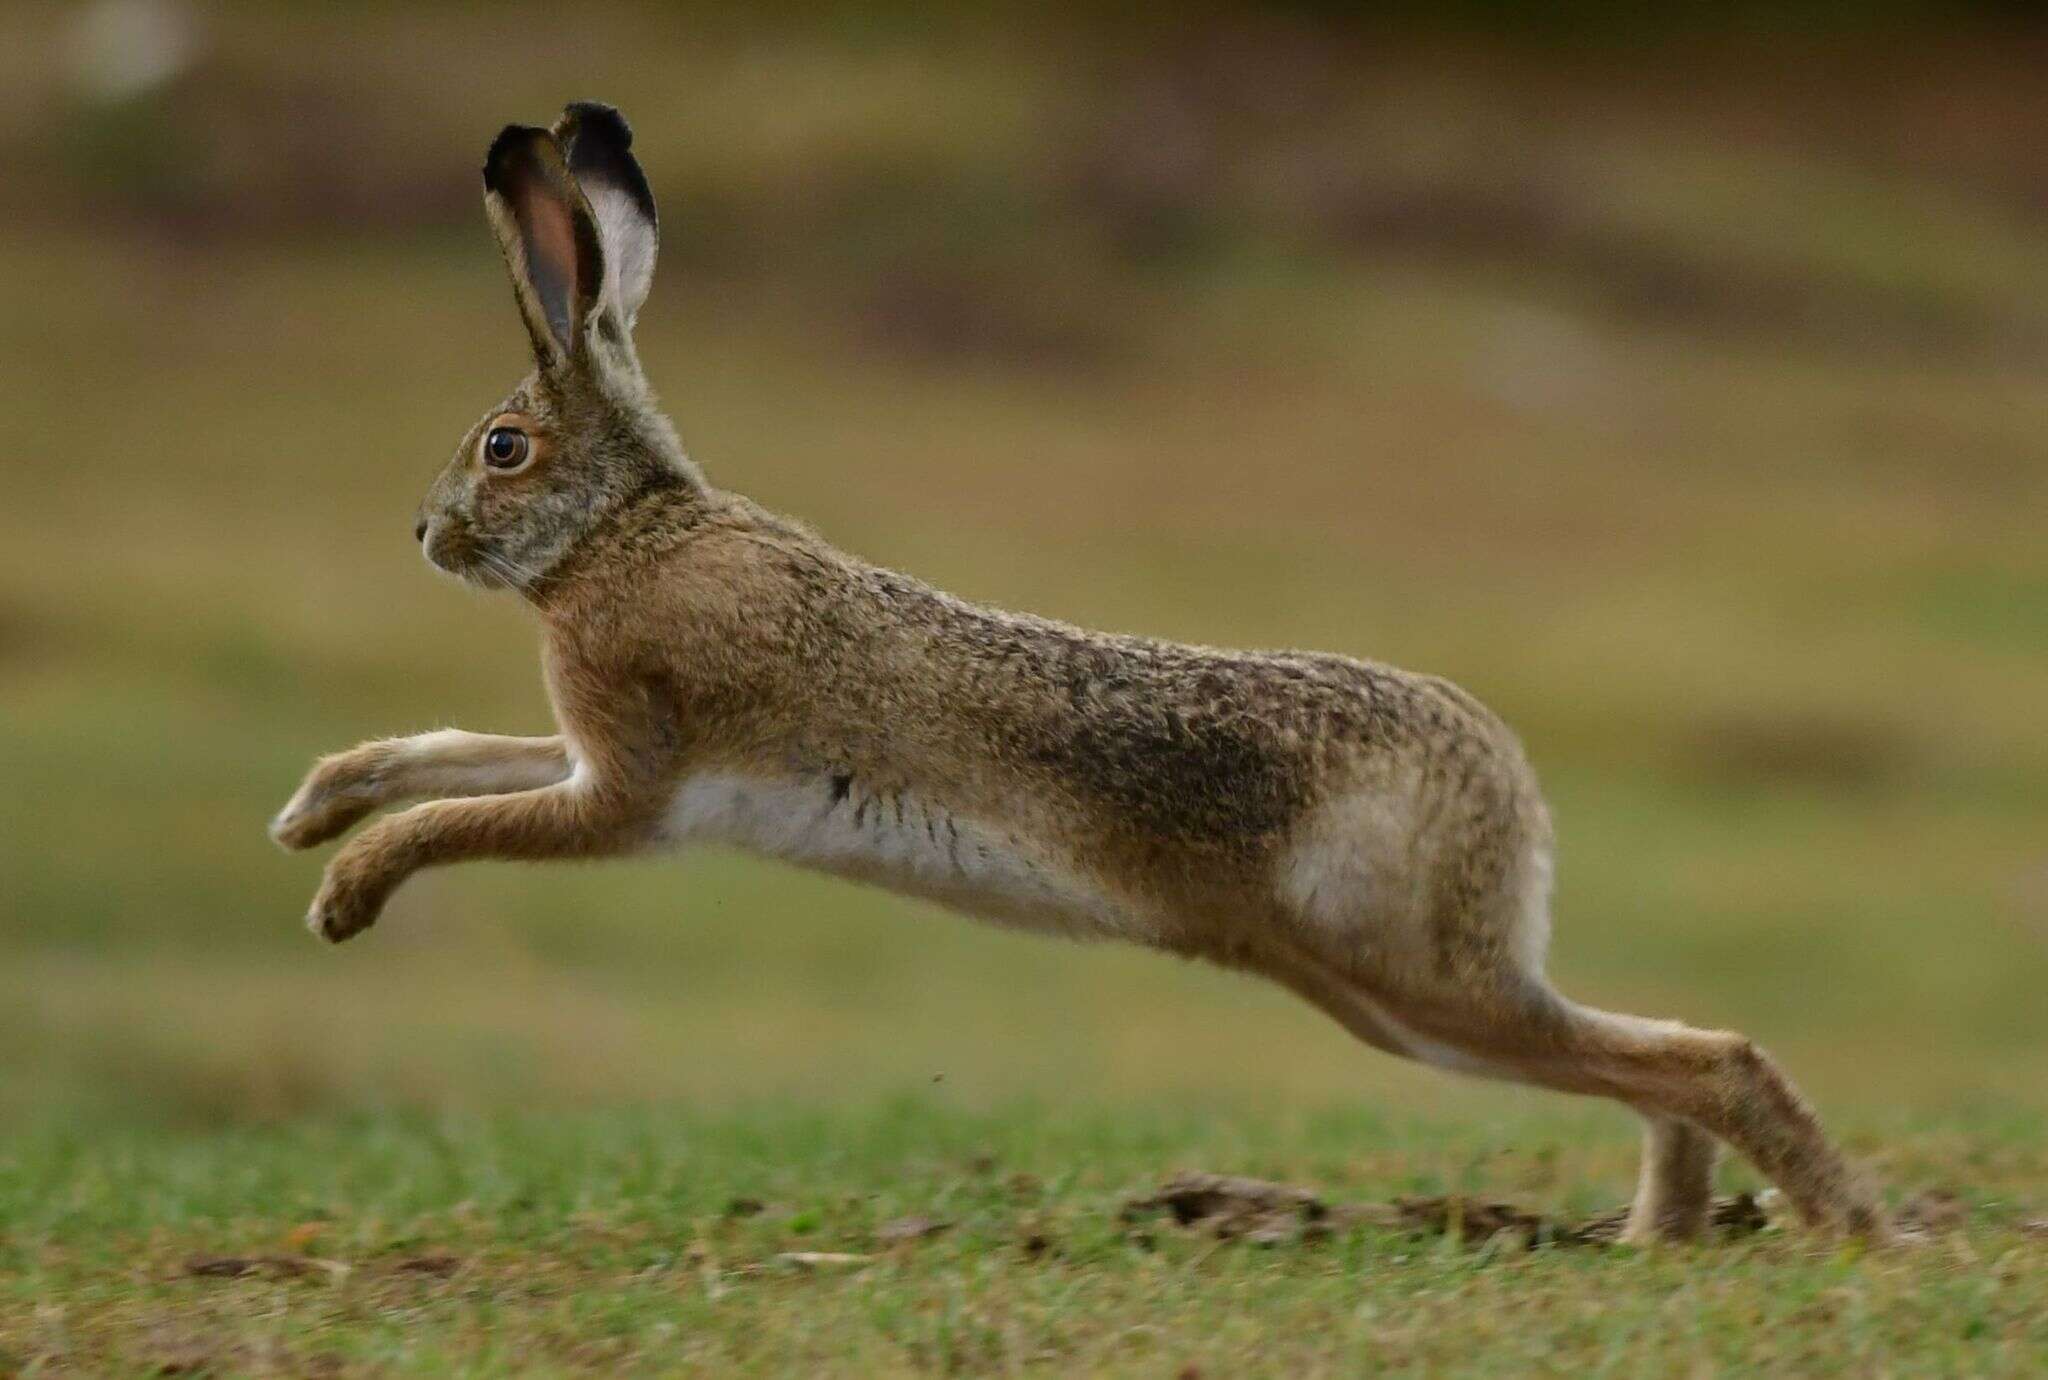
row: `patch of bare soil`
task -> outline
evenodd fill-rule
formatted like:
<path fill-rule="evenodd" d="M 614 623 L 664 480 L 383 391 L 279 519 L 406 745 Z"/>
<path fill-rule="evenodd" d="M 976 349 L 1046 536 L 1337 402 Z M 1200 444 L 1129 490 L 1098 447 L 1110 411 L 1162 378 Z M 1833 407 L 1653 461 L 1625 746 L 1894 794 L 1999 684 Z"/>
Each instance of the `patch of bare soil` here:
<path fill-rule="evenodd" d="M 875 1229 L 876 1242 L 884 1246 L 904 1245 L 944 1232 L 951 1226 L 951 1222 L 918 1214 L 913 1214 L 884 1223 Z"/>
<path fill-rule="evenodd" d="M 351 1268 L 342 1262 L 303 1255 L 266 1254 L 249 1256 L 200 1256 L 186 1260 L 182 1272 L 189 1277 L 233 1278 L 256 1276 L 284 1279 L 332 1279 L 348 1273 Z"/>
<path fill-rule="evenodd" d="M 1275 1244 L 1319 1240 L 1361 1224 L 1421 1236 L 1453 1236 L 1468 1244 L 1504 1237 L 1531 1249 L 1539 1245 L 1598 1246 L 1617 1240 L 1626 1218 L 1626 1208 L 1579 1221 L 1554 1218 L 1509 1204 L 1461 1196 L 1402 1197 L 1383 1203 L 1330 1203 L 1315 1191 L 1302 1186 L 1241 1177 L 1185 1172 L 1168 1179 L 1156 1192 L 1128 1200 L 1123 1209 L 1124 1220 L 1135 1223 L 1165 1213 L 1179 1226 L 1202 1229 L 1220 1239 Z M 1756 1196 L 1745 1193 L 1715 1200 L 1710 1219 L 1712 1230 L 1724 1237 L 1746 1236 L 1770 1225 L 1772 1217 Z"/>

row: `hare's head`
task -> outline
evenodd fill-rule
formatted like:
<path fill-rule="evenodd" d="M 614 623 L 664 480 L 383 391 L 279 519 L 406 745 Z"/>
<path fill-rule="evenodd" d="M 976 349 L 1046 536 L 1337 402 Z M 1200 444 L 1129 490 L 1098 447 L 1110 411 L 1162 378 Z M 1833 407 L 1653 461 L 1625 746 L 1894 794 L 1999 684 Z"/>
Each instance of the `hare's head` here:
<path fill-rule="evenodd" d="M 425 554 L 434 565 L 478 584 L 532 591 L 591 532 L 651 490 L 701 486 L 647 387 L 631 340 L 634 320 L 651 284 L 657 245 L 656 209 L 644 175 L 630 151 L 631 132 L 617 110 L 579 102 L 568 107 L 552 129 L 509 125 L 491 145 L 484 168 L 486 210 L 501 246 L 536 361 L 534 371 L 472 427 L 420 505 L 416 530 Z"/>

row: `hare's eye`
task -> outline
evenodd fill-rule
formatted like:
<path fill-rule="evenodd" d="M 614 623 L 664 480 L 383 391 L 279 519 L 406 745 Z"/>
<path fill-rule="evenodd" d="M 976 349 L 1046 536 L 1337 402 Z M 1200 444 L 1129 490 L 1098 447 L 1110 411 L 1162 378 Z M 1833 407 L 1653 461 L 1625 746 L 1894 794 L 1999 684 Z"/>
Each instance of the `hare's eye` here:
<path fill-rule="evenodd" d="M 485 438 L 483 448 L 484 461 L 492 468 L 502 470 L 516 469 L 523 464 L 529 455 L 530 443 L 526 434 L 515 427 L 501 426 L 490 429 Z"/>

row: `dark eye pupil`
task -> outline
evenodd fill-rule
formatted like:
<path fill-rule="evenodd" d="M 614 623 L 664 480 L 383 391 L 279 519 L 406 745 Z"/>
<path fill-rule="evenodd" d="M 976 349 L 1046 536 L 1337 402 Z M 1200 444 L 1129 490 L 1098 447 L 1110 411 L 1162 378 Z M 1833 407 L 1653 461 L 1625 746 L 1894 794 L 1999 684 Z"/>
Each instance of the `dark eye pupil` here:
<path fill-rule="evenodd" d="M 486 449 L 488 458 L 495 463 L 505 465 L 516 463 L 523 455 L 525 448 L 525 437 L 513 428 L 500 427 L 492 430 L 487 438 Z"/>

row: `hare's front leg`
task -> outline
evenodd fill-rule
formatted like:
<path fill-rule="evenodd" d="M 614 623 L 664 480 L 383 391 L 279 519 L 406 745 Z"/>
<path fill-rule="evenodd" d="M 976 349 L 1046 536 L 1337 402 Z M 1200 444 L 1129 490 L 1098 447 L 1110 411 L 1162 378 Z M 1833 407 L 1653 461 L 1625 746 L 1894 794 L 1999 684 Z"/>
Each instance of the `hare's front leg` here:
<path fill-rule="evenodd" d="M 565 780 L 572 767 L 561 736 L 533 738 L 471 733 L 449 729 L 407 737 L 372 741 L 320 760 L 272 823 L 269 831 L 279 844 L 290 849 L 310 848 L 338 836 L 372 812 L 387 805 L 424 798 L 484 796 L 542 788 Z"/>
<path fill-rule="evenodd" d="M 398 885 L 420 868 L 473 859 L 538 859 L 592 857 L 628 851 L 643 837 L 643 815 L 623 792 L 603 788 L 579 775 L 559 784 L 510 794 L 429 802 L 376 821 L 332 858 L 306 920 L 310 930 L 337 943 L 372 925 Z"/>

